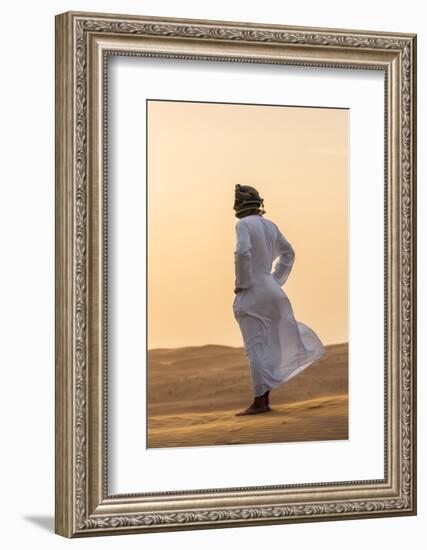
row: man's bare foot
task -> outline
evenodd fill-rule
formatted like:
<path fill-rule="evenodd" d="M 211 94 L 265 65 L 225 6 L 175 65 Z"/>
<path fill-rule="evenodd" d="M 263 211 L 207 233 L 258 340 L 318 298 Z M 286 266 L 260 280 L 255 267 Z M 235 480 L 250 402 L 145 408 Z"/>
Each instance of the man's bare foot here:
<path fill-rule="evenodd" d="M 270 411 L 270 407 L 267 405 L 266 401 L 265 394 L 261 396 L 255 397 L 254 402 L 246 409 L 236 414 L 236 416 L 252 415 L 264 413 Z"/>
<path fill-rule="evenodd" d="M 269 395 L 270 391 L 268 390 L 263 394 L 264 400 L 265 398 L 265 403 L 267 407 L 268 410 L 271 410 L 270 406 Z"/>

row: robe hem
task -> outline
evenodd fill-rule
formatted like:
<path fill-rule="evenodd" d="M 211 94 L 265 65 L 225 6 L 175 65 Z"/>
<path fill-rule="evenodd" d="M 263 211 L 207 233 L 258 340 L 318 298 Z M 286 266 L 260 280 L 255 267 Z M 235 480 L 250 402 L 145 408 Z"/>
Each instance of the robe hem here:
<path fill-rule="evenodd" d="M 322 353 L 317 357 L 302 365 L 293 370 L 289 375 L 280 381 L 275 384 L 263 384 L 255 386 L 264 388 L 259 391 L 254 391 L 254 396 L 260 395 L 264 395 L 265 391 L 269 391 L 275 389 L 289 381 L 289 380 L 320 359 L 325 353 L 325 349 L 323 349 Z"/>

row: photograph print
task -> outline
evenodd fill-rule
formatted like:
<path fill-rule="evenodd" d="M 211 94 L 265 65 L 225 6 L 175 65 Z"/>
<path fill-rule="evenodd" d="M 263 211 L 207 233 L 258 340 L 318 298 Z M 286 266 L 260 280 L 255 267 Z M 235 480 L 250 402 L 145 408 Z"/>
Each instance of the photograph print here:
<path fill-rule="evenodd" d="M 347 440 L 349 436 L 348 423 L 348 151 L 349 109 L 340 108 L 205 102 L 149 99 L 146 103 L 147 123 L 147 448 L 195 447 L 200 446 Z"/>

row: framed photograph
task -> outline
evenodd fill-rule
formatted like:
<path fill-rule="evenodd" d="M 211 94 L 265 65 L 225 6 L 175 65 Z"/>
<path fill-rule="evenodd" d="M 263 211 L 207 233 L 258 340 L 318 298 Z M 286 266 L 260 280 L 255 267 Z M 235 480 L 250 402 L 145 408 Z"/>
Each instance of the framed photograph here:
<path fill-rule="evenodd" d="M 416 34 L 95 13 L 67 12 L 56 16 L 56 534 L 70 537 L 416 515 Z"/>

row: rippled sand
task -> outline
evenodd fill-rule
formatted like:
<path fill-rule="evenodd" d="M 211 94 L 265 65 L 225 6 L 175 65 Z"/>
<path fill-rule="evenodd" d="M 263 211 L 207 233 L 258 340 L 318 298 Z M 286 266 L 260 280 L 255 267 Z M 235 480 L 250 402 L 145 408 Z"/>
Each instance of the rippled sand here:
<path fill-rule="evenodd" d="M 149 363 L 148 386 L 148 448 L 302 441 L 337 440 L 348 439 L 348 344 L 338 344 L 326 348 L 325 356 L 270 394 L 272 411 L 260 415 L 236 417 L 235 413 L 249 405 L 252 398 L 250 374 L 243 348 L 212 345 L 176 349 L 150 350 L 148 358 Z"/>

